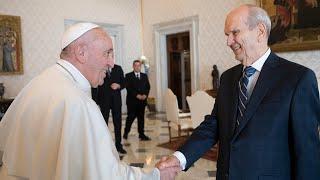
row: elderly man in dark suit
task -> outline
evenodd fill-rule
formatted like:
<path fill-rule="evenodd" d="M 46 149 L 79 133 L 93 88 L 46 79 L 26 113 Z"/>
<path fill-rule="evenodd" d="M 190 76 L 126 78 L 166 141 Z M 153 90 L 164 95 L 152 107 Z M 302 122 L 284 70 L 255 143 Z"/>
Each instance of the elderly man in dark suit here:
<path fill-rule="evenodd" d="M 150 86 L 149 81 L 147 75 L 141 72 L 141 64 L 140 60 L 135 60 L 133 63 L 133 71 L 127 74 L 126 74 L 125 78 L 127 93 L 126 104 L 127 102 L 127 111 L 128 115 L 126 121 L 126 126 L 124 132 L 124 138 L 127 139 L 133 122 L 136 117 L 138 121 L 138 127 L 139 139 L 143 141 L 147 141 L 152 139 L 145 135 L 144 130 L 144 122 L 145 108 L 147 104 L 147 98 L 150 90 Z"/>
<path fill-rule="evenodd" d="M 115 138 L 115 142 L 116 148 L 119 153 L 126 154 L 126 152 L 123 148 L 121 141 L 121 128 L 122 124 L 121 111 L 122 102 L 121 97 L 121 90 L 125 87 L 124 74 L 121 66 L 115 64 L 114 67 L 110 67 L 107 71 L 107 74 L 104 80 L 104 84 L 97 87 L 99 88 L 92 89 L 92 96 L 99 106 L 103 116 L 108 126 L 109 113 L 111 109 L 114 128 Z"/>
<path fill-rule="evenodd" d="M 160 169 L 179 166 L 186 171 L 190 166 L 215 144 L 219 142 L 219 152 L 217 164 L 217 180 L 256 180 L 261 179 L 276 180 L 320 180 L 320 143 L 318 131 L 320 116 L 319 92 L 315 75 L 313 71 L 305 67 L 284 59 L 271 52 L 267 44 L 271 25 L 269 17 L 263 9 L 252 5 L 243 5 L 230 12 L 226 19 L 224 32 L 227 38 L 227 44 L 232 50 L 240 64 L 222 73 L 220 86 L 213 110 L 198 127 L 184 145 L 177 150 L 173 156 L 163 158 L 157 165 Z"/>

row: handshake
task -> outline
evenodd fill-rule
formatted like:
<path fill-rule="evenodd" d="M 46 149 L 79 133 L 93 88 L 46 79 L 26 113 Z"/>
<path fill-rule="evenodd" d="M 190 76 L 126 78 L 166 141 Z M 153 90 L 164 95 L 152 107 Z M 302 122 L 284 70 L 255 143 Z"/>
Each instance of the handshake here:
<path fill-rule="evenodd" d="M 161 158 L 161 160 L 154 166 L 159 169 L 160 173 L 160 179 L 163 180 L 174 180 L 177 174 L 182 170 L 180 164 L 180 162 L 177 157 L 173 156 L 166 156 Z"/>

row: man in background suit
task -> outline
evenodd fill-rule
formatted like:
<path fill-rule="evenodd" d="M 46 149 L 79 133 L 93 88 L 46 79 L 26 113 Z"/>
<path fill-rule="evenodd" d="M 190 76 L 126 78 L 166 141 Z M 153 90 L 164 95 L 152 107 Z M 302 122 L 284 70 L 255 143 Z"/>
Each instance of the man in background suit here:
<path fill-rule="evenodd" d="M 157 166 L 161 169 L 179 166 L 185 171 L 209 149 L 218 142 L 219 150 L 217 165 L 217 180 L 254 180 L 258 179 L 297 180 L 320 180 L 320 143 L 318 131 L 320 116 L 320 104 L 316 78 L 313 71 L 305 67 L 284 59 L 271 52 L 267 44 L 271 26 L 270 20 L 266 12 L 261 8 L 251 5 L 243 5 L 230 12 L 227 17 L 224 30 L 227 37 L 227 45 L 232 49 L 236 59 L 242 63 L 233 67 L 222 74 L 220 86 L 213 110 L 195 130 L 186 143 L 175 152 L 173 156 L 163 157 Z"/>
<path fill-rule="evenodd" d="M 108 126 L 109 113 L 111 109 L 114 128 L 115 138 L 115 142 L 116 148 L 119 153 L 126 154 L 126 152 L 123 148 L 121 141 L 121 124 L 122 126 L 121 109 L 122 104 L 121 95 L 121 90 L 125 87 L 124 80 L 124 74 L 121 66 L 115 64 L 115 65 L 107 70 L 107 74 L 104 80 L 104 84 L 97 87 L 99 88 L 92 89 L 92 96 L 99 106 L 103 116 Z"/>
<path fill-rule="evenodd" d="M 141 64 L 140 60 L 135 60 L 133 63 L 133 71 L 127 74 L 126 74 L 125 78 L 127 93 L 126 104 L 127 102 L 127 111 L 128 115 L 126 120 L 126 124 L 124 132 L 124 138 L 127 139 L 133 122 L 136 117 L 138 120 L 138 127 L 139 139 L 143 141 L 146 141 L 151 140 L 149 137 L 144 134 L 144 122 L 145 108 L 147 104 L 147 98 L 150 90 L 150 86 L 149 81 L 147 75 L 141 72 Z"/>

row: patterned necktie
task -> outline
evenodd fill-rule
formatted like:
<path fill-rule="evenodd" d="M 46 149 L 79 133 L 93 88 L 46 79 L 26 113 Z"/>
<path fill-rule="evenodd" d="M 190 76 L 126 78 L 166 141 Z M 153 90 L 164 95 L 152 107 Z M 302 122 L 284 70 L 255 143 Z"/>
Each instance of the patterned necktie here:
<path fill-rule="evenodd" d="M 109 67 L 107 70 L 107 75 L 109 79 L 111 76 L 111 69 Z"/>
<path fill-rule="evenodd" d="M 237 126 L 239 126 L 240 122 L 242 119 L 244 115 L 245 109 L 246 111 L 246 106 L 248 102 L 248 93 L 247 86 L 249 81 L 249 77 L 250 77 L 255 73 L 256 69 L 250 66 L 249 66 L 244 69 L 243 74 L 239 81 L 239 96 L 238 111 L 237 122 Z"/>
<path fill-rule="evenodd" d="M 136 76 L 137 79 L 140 79 L 139 73 L 137 73 Z"/>

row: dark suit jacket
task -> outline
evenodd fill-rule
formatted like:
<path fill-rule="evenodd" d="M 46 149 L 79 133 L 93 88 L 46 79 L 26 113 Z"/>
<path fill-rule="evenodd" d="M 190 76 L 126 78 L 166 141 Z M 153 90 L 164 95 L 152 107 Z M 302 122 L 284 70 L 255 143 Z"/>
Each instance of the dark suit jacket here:
<path fill-rule="evenodd" d="M 147 99 L 143 101 L 137 99 L 136 96 L 139 94 L 148 96 L 149 95 L 150 87 L 149 81 L 147 75 L 143 73 L 140 73 L 140 79 L 136 78 L 135 74 L 134 72 L 130 72 L 125 75 L 125 80 L 126 84 L 127 94 L 126 102 L 128 106 L 133 105 L 140 105 L 138 104 L 146 105 L 147 101 Z"/>
<path fill-rule="evenodd" d="M 255 180 L 266 179 L 271 180 L 275 179 L 280 180 L 320 180 L 320 144 L 318 130 L 320 115 L 320 110 L 319 95 L 316 78 L 313 71 L 300 65 L 290 62 L 271 53 L 264 65 L 260 73 L 259 77 L 247 106 L 244 118 L 240 123 L 239 127 L 235 129 L 238 99 L 238 82 L 242 72 L 243 66 L 238 65 L 228 70 L 222 74 L 220 87 L 214 107 L 211 115 L 207 116 L 184 145 L 178 149 L 185 155 L 187 162 L 187 169 L 210 148 L 219 141 L 219 152 L 217 166 L 217 180 Z"/>
<path fill-rule="evenodd" d="M 92 88 L 92 98 L 96 101 L 98 105 L 102 108 L 117 106 L 121 106 L 122 101 L 121 100 L 121 90 L 125 87 L 124 74 L 122 68 L 118 65 L 114 65 L 111 72 L 111 77 L 106 76 L 104 80 L 104 84 L 100 86 L 97 87 L 99 88 Z M 112 83 L 115 83 L 120 84 L 121 89 L 114 90 L 110 87 Z"/>

